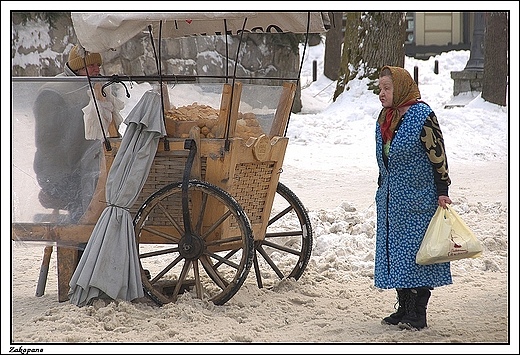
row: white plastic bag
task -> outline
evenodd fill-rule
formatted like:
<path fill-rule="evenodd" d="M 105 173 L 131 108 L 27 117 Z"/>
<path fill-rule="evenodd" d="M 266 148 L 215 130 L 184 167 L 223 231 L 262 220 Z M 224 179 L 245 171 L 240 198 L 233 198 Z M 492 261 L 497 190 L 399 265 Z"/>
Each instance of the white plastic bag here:
<path fill-rule="evenodd" d="M 482 255 L 482 248 L 480 243 L 473 233 L 450 205 L 445 209 L 439 206 L 431 220 L 416 257 L 416 264 L 424 265 L 447 262 L 467 258 L 475 258 Z"/>

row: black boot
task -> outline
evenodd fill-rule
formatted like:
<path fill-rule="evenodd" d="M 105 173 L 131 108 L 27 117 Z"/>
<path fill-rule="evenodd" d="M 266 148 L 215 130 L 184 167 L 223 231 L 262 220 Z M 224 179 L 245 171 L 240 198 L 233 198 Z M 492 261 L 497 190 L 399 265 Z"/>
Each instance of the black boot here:
<path fill-rule="evenodd" d="M 386 325 L 398 325 L 398 324 L 402 319 L 405 314 L 405 301 L 406 293 L 405 289 L 396 288 L 397 296 L 397 301 L 396 306 L 398 303 L 398 306 L 397 311 L 384 318 L 381 322 L 381 324 Z M 394 306 L 395 309 L 395 304 Z"/>
<path fill-rule="evenodd" d="M 427 287 L 422 287 L 417 290 L 418 292 L 417 304 L 416 308 L 418 313 L 422 315 L 424 318 L 424 327 L 427 327 L 427 320 L 426 311 L 429 299 L 431 295 L 431 290 Z"/>
<path fill-rule="evenodd" d="M 398 324 L 401 329 L 417 329 L 417 330 L 425 328 L 427 326 L 426 313 L 427 304 L 431 294 L 429 288 L 425 287 L 414 289 L 408 289 L 408 293 L 406 298 L 405 307 L 405 314 L 402 319 Z"/>

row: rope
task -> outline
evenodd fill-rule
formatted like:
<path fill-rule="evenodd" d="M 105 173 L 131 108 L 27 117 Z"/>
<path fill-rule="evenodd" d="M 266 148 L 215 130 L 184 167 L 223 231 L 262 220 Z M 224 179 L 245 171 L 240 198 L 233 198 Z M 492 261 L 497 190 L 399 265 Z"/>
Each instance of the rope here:
<path fill-rule="evenodd" d="M 122 209 L 128 211 L 129 211 L 131 210 L 127 207 L 120 206 L 112 203 L 110 203 L 107 201 L 99 201 L 106 204 L 108 208 L 109 207 L 113 207 Z"/>

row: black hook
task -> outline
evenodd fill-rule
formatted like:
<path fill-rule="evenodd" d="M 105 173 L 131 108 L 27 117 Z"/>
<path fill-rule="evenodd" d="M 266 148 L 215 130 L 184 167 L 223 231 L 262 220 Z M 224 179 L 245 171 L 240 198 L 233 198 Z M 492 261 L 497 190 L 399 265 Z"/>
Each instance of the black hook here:
<path fill-rule="evenodd" d="M 124 86 L 126 93 L 127 98 L 130 98 L 130 95 L 128 90 L 126 86 L 122 80 L 117 74 L 113 74 L 109 82 L 108 82 L 103 85 L 101 90 L 103 97 L 106 97 L 106 93 L 105 93 L 104 89 L 114 83 L 120 83 Z"/>

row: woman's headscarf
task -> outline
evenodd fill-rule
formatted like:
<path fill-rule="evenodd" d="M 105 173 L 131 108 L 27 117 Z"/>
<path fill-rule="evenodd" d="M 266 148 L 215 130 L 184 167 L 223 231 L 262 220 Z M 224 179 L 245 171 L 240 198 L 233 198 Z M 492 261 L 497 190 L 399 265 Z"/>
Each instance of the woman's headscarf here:
<path fill-rule="evenodd" d="M 392 74 L 393 90 L 393 100 L 391 108 L 384 108 L 378 119 L 380 125 L 383 138 L 383 143 L 386 143 L 393 138 L 393 133 L 400 119 L 398 108 L 411 105 L 418 102 L 421 97 L 420 92 L 417 85 L 408 72 L 408 71 L 401 67 L 385 66 L 381 69 L 381 73 L 386 68 L 388 68 Z"/>

